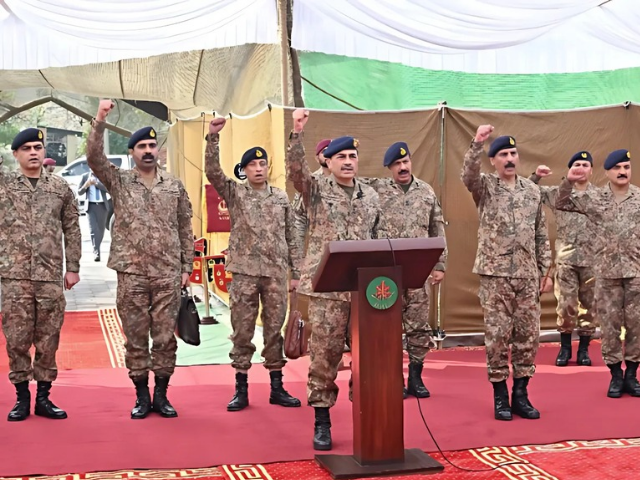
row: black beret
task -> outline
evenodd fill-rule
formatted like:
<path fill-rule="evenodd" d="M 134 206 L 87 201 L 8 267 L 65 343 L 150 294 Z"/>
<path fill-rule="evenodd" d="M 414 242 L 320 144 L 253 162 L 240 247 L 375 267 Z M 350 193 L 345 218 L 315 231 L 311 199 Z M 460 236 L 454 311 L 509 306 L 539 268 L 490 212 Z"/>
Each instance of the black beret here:
<path fill-rule="evenodd" d="M 357 149 L 359 145 L 358 140 L 352 137 L 348 136 L 344 136 L 335 139 L 327 146 L 323 153 L 325 158 L 329 158 L 344 150 L 348 150 Z"/>
<path fill-rule="evenodd" d="M 140 129 L 133 133 L 129 140 L 128 145 L 128 149 L 133 149 L 138 142 L 145 140 L 157 140 L 157 135 L 155 131 L 152 127 L 145 127 Z"/>
<path fill-rule="evenodd" d="M 267 152 L 261 147 L 252 147 L 244 153 L 241 159 L 240 166 L 241 168 L 245 168 L 251 161 L 257 159 L 261 159 L 268 160 Z"/>
<path fill-rule="evenodd" d="M 573 155 L 570 160 L 567 167 L 571 168 L 574 162 L 579 161 L 587 161 L 592 164 L 593 164 L 593 160 L 591 154 L 587 151 L 580 151 Z"/>
<path fill-rule="evenodd" d="M 405 142 L 396 142 L 387 149 L 384 156 L 383 166 L 387 167 L 394 163 L 395 161 L 405 157 L 410 154 L 409 148 Z"/>
<path fill-rule="evenodd" d="M 11 147 L 12 151 L 17 151 L 23 144 L 31 142 L 40 142 L 44 144 L 44 135 L 42 131 L 36 128 L 27 128 L 16 135 L 12 142 Z"/>
<path fill-rule="evenodd" d="M 619 163 L 628 162 L 632 159 L 629 151 L 625 149 L 620 149 L 614 151 L 609 154 L 604 164 L 604 169 L 609 170 Z"/>
<path fill-rule="evenodd" d="M 516 148 L 516 141 L 514 137 L 508 136 L 500 136 L 493 141 L 490 146 L 488 154 L 490 158 L 495 156 L 499 151 L 507 149 Z"/>

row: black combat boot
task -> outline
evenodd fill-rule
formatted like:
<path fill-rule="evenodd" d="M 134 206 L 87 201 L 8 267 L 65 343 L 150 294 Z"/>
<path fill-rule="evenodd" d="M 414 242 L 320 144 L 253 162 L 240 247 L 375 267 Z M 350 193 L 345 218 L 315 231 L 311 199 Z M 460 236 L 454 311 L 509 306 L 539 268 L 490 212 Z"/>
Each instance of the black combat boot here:
<path fill-rule="evenodd" d="M 561 333 L 561 346 L 560 350 L 556 359 L 556 366 L 567 366 L 569 361 L 572 357 L 572 347 L 571 343 L 572 333 Z"/>
<path fill-rule="evenodd" d="M 498 382 L 492 382 L 494 393 L 494 411 L 495 419 L 498 420 L 508 421 L 512 420 L 512 412 L 509 403 L 509 395 L 507 385 L 505 380 Z"/>
<path fill-rule="evenodd" d="M 231 401 L 228 403 L 227 408 L 228 411 L 239 411 L 245 408 L 249 405 L 248 396 L 248 374 L 244 373 L 236 372 L 236 388 L 235 393 Z"/>
<path fill-rule="evenodd" d="M 409 370 L 407 386 L 407 393 L 418 398 L 426 398 L 430 397 L 430 393 L 425 386 L 422 379 L 421 375 L 423 368 L 423 364 L 411 362 L 409 365 Z"/>
<path fill-rule="evenodd" d="M 612 378 L 611 379 L 608 391 L 607 396 L 611 398 L 621 398 L 624 388 L 624 382 L 623 375 L 622 366 L 621 362 L 619 362 L 615 364 L 608 365 L 609 370 L 610 368 Z"/>
<path fill-rule="evenodd" d="M 624 380 L 622 372 L 622 362 L 618 362 L 611 365 L 607 365 L 611 371 L 611 382 L 609 382 L 609 390 L 607 393 L 607 397 L 612 398 L 620 398 L 624 389 Z"/>
<path fill-rule="evenodd" d="M 625 361 L 626 367 L 624 375 L 624 383 L 623 388 L 624 392 L 629 394 L 635 397 L 640 397 L 640 384 L 638 383 L 637 376 L 638 362 Z"/>
<path fill-rule="evenodd" d="M 28 380 L 15 384 L 15 386 L 17 397 L 17 402 L 8 415 L 8 421 L 21 421 L 26 419 L 30 414 L 30 404 L 31 398 Z"/>
<path fill-rule="evenodd" d="M 133 380 L 136 391 L 136 402 L 134 407 L 131 412 L 131 419 L 143 419 L 147 417 L 152 410 L 152 406 L 151 397 L 148 385 L 148 376 L 144 376 Z"/>
<path fill-rule="evenodd" d="M 530 379 L 527 376 L 522 378 L 514 378 L 513 384 L 512 401 L 512 413 L 520 416 L 520 417 L 528 419 L 540 419 L 540 412 L 532 406 L 528 398 L 528 394 L 527 387 Z"/>
<path fill-rule="evenodd" d="M 329 408 L 325 407 L 314 407 L 315 413 L 315 420 L 313 446 L 314 450 L 319 450 L 324 451 L 331 450 L 332 446 L 331 431 L 331 425 Z"/>
<path fill-rule="evenodd" d="M 588 350 L 591 338 L 590 336 L 579 336 L 579 345 L 577 353 L 577 364 L 583 366 L 591 366 L 592 364 L 591 360 L 589 356 Z"/>
<path fill-rule="evenodd" d="M 403 399 L 406 399 L 408 397 L 408 393 L 407 389 L 404 384 L 404 380 L 403 382 Z"/>
<path fill-rule="evenodd" d="M 270 371 L 269 373 L 271 381 L 271 391 L 269 400 L 270 404 L 278 405 L 286 407 L 300 407 L 301 403 L 299 399 L 293 397 L 284 389 L 283 385 L 282 376 L 283 376 L 282 371 Z"/>
<path fill-rule="evenodd" d="M 52 384 L 51 382 L 37 381 L 37 390 L 34 414 L 52 419 L 67 419 L 67 413 L 63 410 L 59 408 L 49 400 L 49 394 Z"/>
<path fill-rule="evenodd" d="M 166 418 L 173 418 L 179 416 L 169 401 L 167 397 L 167 393 L 170 377 L 161 377 L 155 376 L 154 394 L 152 404 L 152 410 L 157 413 Z"/>

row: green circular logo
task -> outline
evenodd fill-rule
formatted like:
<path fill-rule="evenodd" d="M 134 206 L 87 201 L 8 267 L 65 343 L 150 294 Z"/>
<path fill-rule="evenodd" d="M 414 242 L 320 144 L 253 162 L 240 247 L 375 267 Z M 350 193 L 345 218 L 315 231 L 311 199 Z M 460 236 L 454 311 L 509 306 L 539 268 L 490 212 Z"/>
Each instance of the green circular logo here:
<path fill-rule="evenodd" d="M 393 306 L 398 298 L 398 288 L 395 282 L 388 277 L 380 276 L 371 281 L 366 290 L 367 299 L 370 305 L 375 309 L 384 310 Z"/>

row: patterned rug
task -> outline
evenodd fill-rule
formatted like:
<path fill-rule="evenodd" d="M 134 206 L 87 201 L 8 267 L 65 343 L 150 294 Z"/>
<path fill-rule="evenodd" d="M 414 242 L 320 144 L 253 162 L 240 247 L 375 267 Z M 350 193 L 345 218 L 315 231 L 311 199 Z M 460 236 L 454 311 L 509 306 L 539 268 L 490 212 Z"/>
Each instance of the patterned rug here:
<path fill-rule="evenodd" d="M 413 475 L 397 477 L 383 477 L 389 480 L 425 480 L 429 479 L 464 480 L 600 480 L 627 478 L 637 478 L 637 463 L 640 456 L 640 439 L 620 439 L 588 442 L 566 442 L 548 445 L 505 447 L 489 447 L 465 451 L 445 453 L 447 460 L 457 466 L 451 466 L 440 454 L 433 454 L 434 458 L 445 465 L 445 472 L 435 475 Z M 330 475 L 313 461 L 302 461 L 261 465 L 224 465 L 220 467 L 186 470 L 100 472 L 84 474 L 74 474 L 33 478 L 33 480 L 142 480 L 169 479 L 216 480 L 330 480 Z M 32 480 L 28 476 L 19 480 Z M 7 479 L 2 480 L 18 480 L 17 478 Z"/>

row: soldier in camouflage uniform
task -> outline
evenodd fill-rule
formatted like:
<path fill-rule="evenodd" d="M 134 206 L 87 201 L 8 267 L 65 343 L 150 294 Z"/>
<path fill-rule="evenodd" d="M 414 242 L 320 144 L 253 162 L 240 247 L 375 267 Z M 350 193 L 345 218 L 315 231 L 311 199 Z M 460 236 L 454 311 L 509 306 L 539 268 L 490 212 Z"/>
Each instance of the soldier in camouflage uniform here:
<path fill-rule="evenodd" d="M 381 179 L 361 179 L 378 191 L 381 204 L 381 215 L 377 238 L 400 238 L 445 237 L 444 220 L 439 202 L 432 187 L 427 183 L 414 177 L 411 172 L 411 158 L 408 146 L 405 142 L 396 142 L 387 149 L 384 158 L 383 165 L 391 171 L 393 178 Z M 444 277 L 447 252 L 444 250 L 428 281 L 421 289 L 406 289 L 403 295 L 403 323 L 407 340 L 407 350 L 410 360 L 407 387 L 403 393 L 426 399 L 431 394 L 424 384 L 421 376 L 426 355 L 429 350 L 430 335 L 429 316 L 429 284 L 439 284 Z"/>
<path fill-rule="evenodd" d="M 484 312 L 488 376 L 494 390 L 494 412 L 496 420 L 512 420 L 512 412 L 527 419 L 539 419 L 540 413 L 529 402 L 527 386 L 535 371 L 535 358 L 539 342 L 540 293 L 552 290 L 552 281 L 548 276 L 551 263 L 550 247 L 540 191 L 533 182 L 517 175 L 516 168 L 519 161 L 515 138 L 502 135 L 492 142 L 488 154 L 496 173 L 484 174 L 480 172 L 484 143 L 495 129 L 490 124 L 479 127 L 465 158 L 461 176 L 477 207 L 480 219 L 477 254 L 473 272 L 481 276 L 479 296 Z M 508 362 L 510 345 L 514 379 L 511 406 L 506 381 L 509 376 Z"/>
<path fill-rule="evenodd" d="M 572 333 L 576 327 L 579 338 L 579 345 L 577 353 L 577 365 L 590 366 L 591 362 L 588 352 L 589 343 L 595 331 L 595 323 L 593 319 L 595 279 L 592 265 L 593 261 L 595 243 L 593 236 L 594 227 L 585 215 L 573 212 L 559 211 L 555 208 L 558 190 L 557 186 L 552 187 L 540 186 L 543 203 L 555 213 L 557 224 L 555 285 L 554 291 L 557 301 L 558 328 L 561 338 L 561 347 L 556 360 L 556 366 L 567 366 L 572 356 L 572 348 L 571 341 Z M 568 164 L 569 169 L 575 166 L 587 169 L 589 173 L 585 182 L 575 185 L 574 195 L 579 196 L 595 191 L 596 187 L 589 182 L 592 171 L 592 155 L 586 151 L 580 151 L 573 155 Z M 541 164 L 530 178 L 536 185 L 542 178 L 550 175 L 552 171 L 546 166 Z"/>
<path fill-rule="evenodd" d="M 247 184 L 241 184 L 227 177 L 220 166 L 219 149 L 219 133 L 226 123 L 224 118 L 213 119 L 210 125 L 205 156 L 205 171 L 208 179 L 228 205 L 232 225 L 230 234 L 227 270 L 234 275 L 230 287 L 230 301 L 233 348 L 230 353 L 232 365 L 236 370 L 236 392 L 226 409 L 230 411 L 238 411 L 248 406 L 248 373 L 255 348 L 252 342 L 260 301 L 262 305 L 262 319 L 264 339 L 263 357 L 271 379 L 270 403 L 287 407 L 301 407 L 300 400 L 291 396 L 283 387 L 282 369 L 286 363 L 283 353 L 282 328 L 285 320 L 287 307 L 287 284 L 288 268 L 292 271 L 292 288 L 299 277 L 300 252 L 294 238 L 292 207 L 285 192 L 267 183 L 268 159 L 266 151 L 260 147 L 251 148 L 243 155 L 240 164 L 247 176 Z"/>
<path fill-rule="evenodd" d="M 63 288 L 71 289 L 79 280 L 79 265 L 81 254 L 81 237 L 77 204 L 74 195 L 65 180 L 48 173 L 42 168 L 45 152 L 43 132 L 32 127 L 19 133 L 12 142 L 12 149 L 19 168 L 13 173 L 0 172 L 0 272 L 2 295 L 2 324 L 9 361 L 9 378 L 17 393 L 17 402 L 8 415 L 8 421 L 20 421 L 29 417 L 31 398 L 28 382 L 33 378 L 38 382 L 34 414 L 54 419 L 65 419 L 68 415 L 49 400 L 49 392 L 57 376 L 56 357 L 66 304 Z M 35 348 L 35 357 L 32 362 L 30 351 L 32 344 Z M 66 271 L 63 277 L 63 257 Z"/>
<path fill-rule="evenodd" d="M 592 235 L 602 239 L 599 252 L 595 259 L 596 282 L 595 293 L 596 314 L 601 326 L 603 359 L 612 374 L 607 396 L 618 399 L 624 393 L 639 397 L 640 385 L 637 379 L 637 371 L 640 360 L 640 239 L 637 232 L 640 224 L 640 188 L 630 184 L 631 178 L 631 154 L 623 149 L 612 152 L 606 160 L 604 166 L 609 183 L 605 187 L 587 192 L 579 197 L 572 194 L 572 183 L 585 182 L 588 178 L 589 169 L 573 166 L 560 186 L 556 203 L 557 210 L 580 212 L 586 215 L 597 228 Z M 625 327 L 624 352 L 621 337 L 621 327 Z M 623 359 L 627 365 L 623 375 L 622 364 Z"/>
<path fill-rule="evenodd" d="M 308 112 L 299 109 L 294 112 L 294 130 L 291 134 L 286 161 L 288 178 L 302 195 L 309 218 L 309 243 L 301 276 L 299 292 L 310 296 L 309 317 L 312 327 L 310 346 L 311 361 L 308 384 L 308 403 L 315 409 L 314 450 L 331 450 L 330 409 L 336 402 L 338 391 L 335 381 L 345 342 L 346 328 L 350 311 L 350 293 L 317 293 L 312 290 L 311 280 L 316 271 L 327 243 L 334 240 L 363 240 L 375 238 L 379 214 L 379 201 L 376 192 L 356 179 L 358 162 L 357 141 L 351 137 L 341 137 L 333 140 L 324 152 L 331 173 L 329 177 L 311 175 L 307 165 L 302 139 L 304 126 L 308 118 Z"/>
<path fill-rule="evenodd" d="M 167 398 L 168 383 L 175 367 L 177 343 L 174 333 L 181 300 L 181 288 L 187 285 L 192 268 L 194 249 L 191 219 L 192 209 L 188 195 L 181 181 L 157 166 L 158 149 L 156 132 L 152 127 L 146 127 L 135 132 L 129 140 L 129 153 L 136 164 L 133 170 L 121 170 L 109 162 L 104 153 L 104 134 L 106 118 L 113 105 L 110 100 L 102 100 L 87 143 L 87 159 L 89 166 L 99 180 L 105 185 L 112 197 L 115 219 L 109 258 L 107 266 L 118 273 L 117 306 L 127 341 L 125 361 L 136 390 L 136 404 L 131 413 L 131 419 L 144 419 L 152 410 L 164 417 L 176 417 L 177 413 Z M 151 400 L 148 384 L 149 370 L 153 370 L 155 378 L 154 396 Z M 149 352 L 149 335 L 153 343 Z"/>

